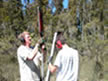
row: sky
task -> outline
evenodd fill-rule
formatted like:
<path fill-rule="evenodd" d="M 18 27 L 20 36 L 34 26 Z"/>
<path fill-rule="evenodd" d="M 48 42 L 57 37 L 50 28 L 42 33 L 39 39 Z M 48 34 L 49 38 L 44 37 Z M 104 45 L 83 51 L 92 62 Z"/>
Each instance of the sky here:
<path fill-rule="evenodd" d="M 48 0 L 48 4 L 52 11 L 52 15 L 53 14 L 56 12 L 56 8 L 54 4 L 53 0 Z M 68 9 L 69 0 L 63 0 L 62 5 L 63 5 L 63 9 Z"/>
<path fill-rule="evenodd" d="M 26 7 L 27 1 L 28 0 L 21 0 L 22 4 L 24 5 L 23 7 L 22 9 L 25 10 L 27 8 L 24 7 L 25 5 Z M 28 3 L 33 3 L 35 1 L 33 0 L 29 0 L 30 2 Z"/>
<path fill-rule="evenodd" d="M 48 4 L 51 9 L 53 15 L 56 11 L 56 8 L 54 4 L 53 0 L 48 0 Z M 63 3 L 63 9 L 68 9 L 69 0 L 63 0 L 62 5 Z M 24 5 L 22 9 L 25 10 L 26 8 L 25 7 L 27 3 L 27 0 L 21 0 L 22 4 Z M 35 0 L 30 0 L 29 4 L 30 3 L 33 3 L 34 1 Z"/>
<path fill-rule="evenodd" d="M 63 4 L 62 2 L 63 6 L 63 9 L 68 9 L 69 0 L 63 0 Z"/>

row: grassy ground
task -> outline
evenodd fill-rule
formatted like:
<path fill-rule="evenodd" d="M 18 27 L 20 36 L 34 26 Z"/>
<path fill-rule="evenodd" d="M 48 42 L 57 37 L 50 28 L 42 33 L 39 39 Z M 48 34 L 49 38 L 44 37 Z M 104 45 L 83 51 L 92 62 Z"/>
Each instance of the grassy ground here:
<path fill-rule="evenodd" d="M 106 57 L 105 55 L 104 62 L 104 81 L 108 81 L 108 54 Z"/>
<path fill-rule="evenodd" d="M 86 56 L 82 56 L 84 57 L 80 56 L 80 66 L 79 77 L 79 81 L 108 81 L 108 56 L 106 55 L 104 59 L 104 65 L 103 72 L 104 76 L 103 74 L 104 77 L 100 79 L 99 78 L 101 77 L 98 77 L 98 73 L 95 73 L 94 68 L 95 63 L 93 59 L 90 59 Z M 8 55 L 1 55 L 0 53 L 0 81 L 20 81 L 19 78 L 20 80 L 19 75 L 19 70 L 16 56 Z M 51 80 L 49 81 L 55 81 L 56 79 L 55 75 L 57 74 L 55 74 L 51 76 Z"/>
<path fill-rule="evenodd" d="M 19 81 L 19 72 L 18 69 L 19 71 L 18 67 L 17 58 L 16 60 L 15 56 L 7 55 L 0 55 L 0 81 Z"/>

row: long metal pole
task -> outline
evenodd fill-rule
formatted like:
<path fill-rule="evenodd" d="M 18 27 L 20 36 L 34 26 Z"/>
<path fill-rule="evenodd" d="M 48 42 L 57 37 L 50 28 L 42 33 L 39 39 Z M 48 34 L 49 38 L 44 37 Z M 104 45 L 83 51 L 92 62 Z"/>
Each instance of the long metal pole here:
<path fill-rule="evenodd" d="M 57 35 L 57 32 L 55 32 L 54 35 L 52 46 L 51 53 L 50 52 L 50 57 L 48 58 L 52 58 L 54 53 L 55 44 Z M 46 81 L 50 81 L 50 70 L 48 68 L 47 73 L 46 77 L 45 80 Z M 50 59 L 49 62 L 51 61 Z"/>

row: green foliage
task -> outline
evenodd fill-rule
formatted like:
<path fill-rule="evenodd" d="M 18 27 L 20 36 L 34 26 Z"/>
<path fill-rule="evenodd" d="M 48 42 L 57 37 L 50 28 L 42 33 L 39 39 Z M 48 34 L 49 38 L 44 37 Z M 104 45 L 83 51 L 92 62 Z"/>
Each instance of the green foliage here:
<path fill-rule="evenodd" d="M 6 1 L 0 1 L 0 51 L 0 81 L 19 81 L 19 77 L 17 60 L 16 55 L 17 47 L 19 46 L 19 42 L 17 39 L 17 35 L 21 32 L 25 30 L 29 31 L 30 32 L 33 39 L 32 45 L 34 45 L 36 41 L 37 42 L 40 37 L 39 36 L 38 25 L 37 6 L 41 6 L 43 13 L 43 21 L 45 40 L 46 38 L 47 57 L 47 59 L 50 53 L 54 32 L 59 31 L 59 30 L 64 32 L 64 36 L 67 40 L 66 41 L 70 46 L 78 50 L 80 55 L 80 66 L 79 81 L 107 81 L 108 79 L 108 72 L 107 68 L 108 64 L 108 55 L 107 57 L 108 50 L 107 52 L 108 46 L 108 32 L 107 21 L 106 17 L 107 17 L 106 11 L 103 10 L 105 2 L 102 1 L 104 0 L 91 0 L 91 2 L 87 3 L 86 4 L 86 0 L 68 0 L 70 1 L 69 5 L 69 9 L 66 12 L 61 10 L 62 6 L 57 4 L 62 4 L 58 1 L 59 2 L 55 5 L 59 11 L 54 15 L 51 14 L 49 8 L 45 8 L 48 2 L 47 0 L 40 0 L 43 2 L 38 1 L 31 4 L 28 3 L 27 7 L 26 11 L 25 9 L 26 14 L 23 14 L 22 9 L 22 5 L 20 1 L 21 0 L 8 0 Z M 81 23 L 83 28 L 81 33 L 78 32 L 78 28 L 76 26 L 76 8 L 79 7 L 80 17 Z M 52 75 L 51 81 L 55 81 L 55 75 Z M 103 14 L 104 12 L 104 16 L 105 20 L 103 22 Z M 47 64 L 46 63 L 45 69 L 47 68 Z M 57 53 L 57 50 L 55 50 L 55 53 Z"/>

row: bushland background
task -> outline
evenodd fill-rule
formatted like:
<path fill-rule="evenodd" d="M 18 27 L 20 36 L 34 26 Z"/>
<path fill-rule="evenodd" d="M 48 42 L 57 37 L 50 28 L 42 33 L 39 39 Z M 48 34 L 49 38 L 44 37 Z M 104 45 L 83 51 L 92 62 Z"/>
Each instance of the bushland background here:
<path fill-rule="evenodd" d="M 22 5 L 20 0 L 0 0 L 0 81 L 20 81 L 19 73 L 19 69 L 17 59 L 17 49 L 20 44 L 19 40 L 17 38 L 18 34 L 25 30 L 29 31 L 30 32 L 33 39 L 32 45 L 34 45 L 40 37 L 39 38 L 38 25 L 37 6 L 41 6 L 43 12 L 43 16 L 44 36 L 46 41 L 45 42 L 47 50 L 47 58 L 49 56 L 54 33 L 55 32 L 59 30 L 63 31 L 68 44 L 79 51 L 80 61 L 79 77 L 78 80 L 81 81 L 108 81 L 108 4 L 107 6 L 108 0 L 88 0 L 91 2 L 87 2 L 87 0 L 69 0 L 69 9 L 65 10 L 62 9 L 61 1 L 59 0 L 55 2 L 57 9 L 56 13 L 52 15 L 51 12 L 50 8 L 45 7 L 48 3 L 48 0 L 44 0 L 40 2 L 40 0 L 36 0 L 33 4 L 29 4 L 29 0 L 25 11 L 22 11 Z M 79 8 L 80 19 L 80 23 L 79 24 L 77 23 L 77 19 L 76 12 L 77 8 Z M 51 81 L 55 81 L 55 74 L 51 76 Z M 45 73 L 46 75 L 47 65 L 45 62 Z M 78 25 L 83 28 L 81 30 L 77 28 Z M 57 50 L 55 50 L 55 52 L 54 56 L 56 56 Z"/>

